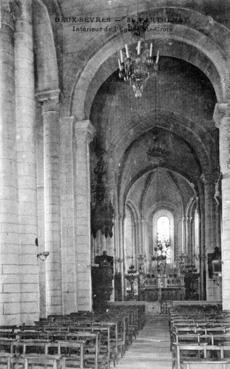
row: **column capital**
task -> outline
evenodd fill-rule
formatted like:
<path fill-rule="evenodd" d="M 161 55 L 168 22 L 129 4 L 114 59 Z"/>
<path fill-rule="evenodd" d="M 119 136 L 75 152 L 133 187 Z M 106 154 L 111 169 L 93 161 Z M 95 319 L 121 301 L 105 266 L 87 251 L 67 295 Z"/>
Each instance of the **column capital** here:
<path fill-rule="evenodd" d="M 13 32 L 15 28 L 14 17 L 13 13 L 8 4 L 8 8 L 5 4 L 5 7 L 2 3 L 1 5 L 0 12 L 0 30 L 4 29 L 2 28 L 4 27 L 9 27 Z"/>
<path fill-rule="evenodd" d="M 82 121 L 75 121 L 75 138 L 76 142 L 81 142 L 87 140 L 87 141 L 89 144 L 92 140 L 96 132 L 96 130 L 92 124 L 90 120 L 84 120 Z"/>
<path fill-rule="evenodd" d="M 34 0 L 13 0 L 15 1 L 10 1 L 10 12 L 12 15 L 15 22 L 18 20 L 27 22 L 31 22 L 32 18 L 32 1 Z"/>
<path fill-rule="evenodd" d="M 60 89 L 55 89 L 53 90 L 46 90 L 37 92 L 36 95 L 37 100 L 42 104 L 43 112 L 57 110 L 57 105 L 59 102 Z"/>
<path fill-rule="evenodd" d="M 75 121 L 75 117 L 73 116 L 64 116 L 60 118 L 60 122 L 68 125 L 69 124 L 73 124 Z"/>
<path fill-rule="evenodd" d="M 217 173 L 204 173 L 206 174 L 201 174 L 200 178 L 203 184 L 206 185 L 214 185 L 216 182 L 218 178 Z"/>
<path fill-rule="evenodd" d="M 213 118 L 215 122 L 216 127 L 219 128 L 220 128 L 222 119 L 225 117 L 228 118 L 230 118 L 230 102 L 225 102 L 223 103 L 216 103 L 214 113 Z"/>

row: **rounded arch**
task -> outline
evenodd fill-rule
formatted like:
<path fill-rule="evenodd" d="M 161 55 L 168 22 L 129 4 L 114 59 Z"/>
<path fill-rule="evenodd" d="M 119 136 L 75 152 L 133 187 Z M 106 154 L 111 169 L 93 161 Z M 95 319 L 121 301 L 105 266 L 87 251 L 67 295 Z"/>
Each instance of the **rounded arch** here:
<path fill-rule="evenodd" d="M 119 201 L 120 209 L 123 210 L 123 214 L 124 212 L 124 205 L 126 201 L 129 191 L 134 183 L 145 174 L 148 173 L 152 173 L 157 170 L 161 168 L 164 168 L 164 166 L 153 166 L 153 165 L 144 169 L 138 173 L 135 177 L 130 180 L 123 192 L 124 193 L 119 193 Z M 171 173 L 176 173 L 184 179 L 189 185 L 192 189 L 195 195 L 197 194 L 196 189 L 194 185 L 191 181 L 191 177 L 190 179 L 186 174 L 179 171 L 175 169 L 171 168 L 169 169 L 167 166 L 166 170 L 173 172 Z M 152 208 L 151 207 L 150 213 L 152 212 Z M 167 206 L 171 206 L 168 203 Z M 158 207 L 158 204 L 155 205 Z"/>
<path fill-rule="evenodd" d="M 196 52 L 194 60 L 193 60 L 191 52 L 187 55 L 187 51 L 182 47 L 178 49 L 174 47 L 174 52 L 168 47 L 168 54 L 181 59 L 188 60 L 199 68 L 210 80 L 215 90 L 218 101 L 226 101 L 228 97 L 229 64 L 230 34 L 226 27 L 214 21 L 210 22 L 210 18 L 194 10 L 176 7 L 169 7 L 159 8 L 155 7 L 150 10 L 151 14 L 160 10 L 165 14 L 168 10 L 174 13 L 175 18 L 183 16 L 186 21 L 182 24 L 173 24 L 172 30 L 166 34 L 159 32 L 149 32 L 146 38 L 154 40 L 161 40 L 170 39 L 188 46 L 195 48 Z M 132 35 L 128 32 L 121 35 L 121 32 L 112 36 L 97 53 L 95 53 L 87 63 L 75 82 L 71 94 L 69 112 L 70 115 L 75 115 L 78 120 L 88 119 L 90 114 L 91 104 L 93 100 L 92 91 L 96 92 L 91 83 L 99 70 L 100 70 L 104 63 L 123 47 L 125 43 L 130 44 L 134 42 Z M 102 73 L 97 76 L 96 84 L 98 88 L 113 71 L 117 69 L 116 63 L 114 61 L 108 69 L 108 74 Z M 87 94 L 90 90 L 91 98 Z M 208 69 L 206 62 L 208 59 Z"/>
<path fill-rule="evenodd" d="M 208 151 L 208 147 L 212 147 L 213 143 L 213 138 L 207 133 L 203 127 L 190 120 L 183 117 L 173 112 L 165 110 L 149 111 L 144 117 L 141 117 L 141 124 L 140 121 L 140 117 L 137 117 L 135 123 L 133 120 L 131 125 L 127 124 L 128 128 L 126 133 L 113 145 L 113 149 L 116 154 L 120 153 L 117 157 L 117 162 L 120 162 L 125 149 L 129 147 L 139 136 L 144 134 L 154 128 L 160 128 L 169 131 L 176 132 L 176 135 L 182 138 L 193 148 L 204 172 L 210 172 L 210 166 L 212 163 L 210 160 L 210 152 Z M 127 134 L 131 128 L 132 132 L 132 135 Z"/>

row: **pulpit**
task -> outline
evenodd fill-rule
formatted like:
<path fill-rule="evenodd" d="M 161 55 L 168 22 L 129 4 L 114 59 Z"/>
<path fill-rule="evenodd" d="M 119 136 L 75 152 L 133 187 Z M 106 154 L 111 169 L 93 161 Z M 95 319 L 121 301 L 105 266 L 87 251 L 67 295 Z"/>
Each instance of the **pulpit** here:
<path fill-rule="evenodd" d="M 103 311 L 107 308 L 107 304 L 110 298 L 112 291 L 113 269 L 113 257 L 107 255 L 104 251 L 103 254 L 95 257 L 95 266 L 92 267 L 92 282 L 93 304 L 93 309 L 99 311 Z"/>

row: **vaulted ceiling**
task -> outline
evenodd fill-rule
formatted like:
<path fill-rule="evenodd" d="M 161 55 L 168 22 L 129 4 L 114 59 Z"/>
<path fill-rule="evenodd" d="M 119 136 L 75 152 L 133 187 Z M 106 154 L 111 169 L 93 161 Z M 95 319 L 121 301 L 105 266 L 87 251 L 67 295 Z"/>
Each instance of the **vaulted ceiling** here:
<path fill-rule="evenodd" d="M 182 176 L 197 188 L 201 176 L 205 171 L 218 170 L 218 133 L 213 120 L 213 114 L 216 101 L 216 97 L 212 86 L 206 76 L 196 68 L 190 64 L 178 59 L 165 57 L 160 57 L 160 70 L 156 78 L 153 77 L 148 81 L 141 99 L 135 99 L 131 86 L 119 80 L 117 71 L 102 85 L 97 94 L 91 112 L 91 120 L 97 130 L 97 137 L 110 159 L 109 170 L 112 176 L 116 177 L 122 207 L 131 188 L 137 188 L 136 183 L 152 173 L 159 167 L 168 169 L 170 174 L 165 174 L 171 187 L 175 189 L 175 182 L 171 176 Z M 156 143 L 166 149 L 167 153 L 159 165 L 148 154 Z M 176 190 L 183 193 L 182 187 Z M 143 186 L 138 186 L 140 192 Z M 187 194 L 190 190 L 186 187 Z"/>

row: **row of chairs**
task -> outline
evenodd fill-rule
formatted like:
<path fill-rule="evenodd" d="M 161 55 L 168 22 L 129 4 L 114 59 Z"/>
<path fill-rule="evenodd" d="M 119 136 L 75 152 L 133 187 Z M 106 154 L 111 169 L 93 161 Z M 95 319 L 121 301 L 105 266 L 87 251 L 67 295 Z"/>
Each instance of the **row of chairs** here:
<path fill-rule="evenodd" d="M 115 366 L 120 357 L 123 356 L 128 347 L 144 324 L 144 306 L 121 306 L 112 307 L 105 313 L 97 314 L 82 312 L 73 313 L 68 315 L 50 316 L 46 319 L 42 319 L 33 325 L 29 326 L 23 325 L 19 327 L 15 326 L 0 326 L 0 367 L 9 369 L 14 367 L 18 369 L 37 368 L 41 369 L 51 367 L 55 369 L 64 369 L 68 368 L 83 369 L 109 369 L 111 362 Z"/>
<path fill-rule="evenodd" d="M 223 312 L 219 304 L 207 304 L 203 302 L 202 304 L 193 304 L 191 301 L 190 305 L 171 306 L 169 316 L 169 323 L 173 368 L 179 369 L 184 368 L 188 369 L 193 368 L 201 369 L 216 368 L 214 369 L 230 368 L 230 312 Z"/>

